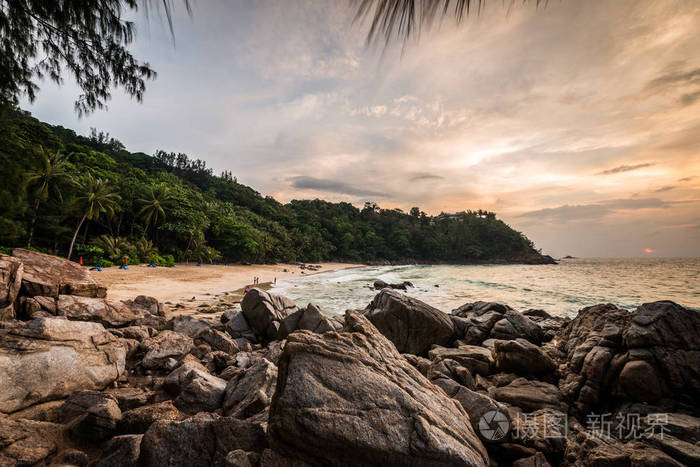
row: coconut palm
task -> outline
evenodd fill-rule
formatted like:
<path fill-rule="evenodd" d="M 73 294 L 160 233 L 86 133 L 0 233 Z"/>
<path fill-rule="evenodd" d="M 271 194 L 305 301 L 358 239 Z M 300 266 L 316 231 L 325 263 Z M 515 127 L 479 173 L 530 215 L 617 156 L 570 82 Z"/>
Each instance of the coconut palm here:
<path fill-rule="evenodd" d="M 479 11 L 485 4 L 487 0 L 356 0 L 357 7 L 355 19 L 359 20 L 370 19 L 370 28 L 368 33 L 367 42 L 371 43 L 377 41 L 380 36 L 384 36 L 385 43 L 389 43 L 394 38 L 405 41 L 412 36 L 419 33 L 421 26 L 428 26 L 440 18 L 451 15 L 459 22 L 474 10 Z M 549 0 L 534 0 L 536 6 L 546 4 Z M 512 6 L 516 0 L 504 0 L 503 3 Z M 520 0 L 524 3 L 528 0 Z"/>
<path fill-rule="evenodd" d="M 169 190 L 166 186 L 161 184 L 152 186 L 149 188 L 145 197 L 137 200 L 142 206 L 138 213 L 143 219 L 146 224 L 146 229 L 151 225 L 154 232 L 158 223 L 166 218 L 166 214 L 165 210 L 170 204 L 172 200 L 172 196 Z"/>
<path fill-rule="evenodd" d="M 221 257 L 218 251 L 212 247 L 206 245 L 206 241 L 202 239 L 194 238 L 190 244 L 190 248 L 187 249 L 186 254 L 187 256 L 200 262 L 211 262 Z"/>
<path fill-rule="evenodd" d="M 39 155 L 40 161 L 38 167 L 34 170 L 26 173 L 26 186 L 27 190 L 32 191 L 35 199 L 33 216 L 31 222 L 27 244 L 27 248 L 31 247 L 37 217 L 41 202 L 46 200 L 50 195 L 62 201 L 61 185 L 70 180 L 70 176 L 65 171 L 65 162 L 61 157 L 60 153 L 48 154 L 40 147 Z"/>
<path fill-rule="evenodd" d="M 85 178 L 78 183 L 80 195 L 75 198 L 73 202 L 77 209 L 82 213 L 82 217 L 78 223 L 70 244 L 67 258 L 70 260 L 75 242 L 79 231 L 86 219 L 94 221 L 98 220 L 102 213 L 113 215 L 120 196 L 103 180 L 94 178 L 90 173 Z"/>
<path fill-rule="evenodd" d="M 154 246 L 152 241 L 142 237 L 134 245 L 137 254 L 142 261 L 146 261 L 153 255 L 158 255 L 158 248 Z"/>
<path fill-rule="evenodd" d="M 123 237 L 113 237 L 105 234 L 98 237 L 93 241 L 93 245 L 94 245 L 102 249 L 108 256 L 110 260 L 115 261 L 119 260 L 133 248 L 131 244 Z"/>

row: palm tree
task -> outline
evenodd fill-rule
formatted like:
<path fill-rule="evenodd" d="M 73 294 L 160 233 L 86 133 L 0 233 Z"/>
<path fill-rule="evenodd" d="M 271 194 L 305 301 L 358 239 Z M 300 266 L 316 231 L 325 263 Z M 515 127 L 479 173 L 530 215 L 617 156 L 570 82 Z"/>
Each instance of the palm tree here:
<path fill-rule="evenodd" d="M 153 255 L 158 255 L 158 248 L 154 246 L 152 241 L 142 237 L 134 245 L 137 254 L 142 261 L 147 261 Z"/>
<path fill-rule="evenodd" d="M 98 237 L 93 241 L 93 245 L 97 246 L 107 253 L 110 260 L 117 261 L 121 259 L 129 250 L 133 248 L 131 244 L 123 237 L 113 237 L 105 234 Z"/>
<path fill-rule="evenodd" d="M 157 224 L 166 218 L 165 208 L 167 208 L 172 200 L 172 196 L 169 190 L 166 186 L 162 185 L 155 185 L 150 187 L 145 197 L 137 200 L 142 206 L 138 213 L 139 216 L 142 216 L 146 224 L 146 229 L 151 225 L 155 234 Z"/>
<path fill-rule="evenodd" d="M 82 212 L 82 216 L 73 235 L 70 245 L 67 258 L 70 260 L 75 242 L 79 231 L 86 219 L 96 221 L 102 213 L 113 215 L 120 196 L 103 180 L 94 178 L 90 173 L 83 180 L 79 182 L 79 190 L 82 194 L 74 199 L 74 205 Z"/>
<path fill-rule="evenodd" d="M 34 170 L 26 173 L 26 189 L 34 192 L 35 201 L 34 208 L 27 244 L 27 248 L 31 247 L 37 217 L 41 202 L 45 200 L 51 195 L 62 201 L 61 185 L 68 180 L 70 180 L 70 176 L 65 171 L 65 162 L 61 157 L 59 151 L 51 155 L 47 154 L 41 146 L 40 148 L 40 162 L 38 167 Z"/>
<path fill-rule="evenodd" d="M 486 4 L 486 0 L 356 0 L 357 7 L 355 21 L 370 18 L 370 28 L 368 33 L 367 42 L 371 43 L 377 40 L 381 34 L 387 45 L 394 37 L 405 41 L 412 36 L 419 33 L 422 25 L 428 26 L 436 20 L 445 16 L 452 15 L 459 22 L 474 9 L 478 11 Z M 534 0 L 536 5 L 547 4 L 549 0 Z M 510 3 L 509 8 L 514 4 L 516 0 L 505 0 L 503 4 Z M 522 0 L 523 4 L 528 0 Z"/>
<path fill-rule="evenodd" d="M 185 252 L 188 257 L 195 259 L 199 262 L 211 262 L 216 259 L 221 258 L 219 252 L 214 248 L 207 245 L 205 240 L 196 238 L 191 241 L 190 246 Z"/>

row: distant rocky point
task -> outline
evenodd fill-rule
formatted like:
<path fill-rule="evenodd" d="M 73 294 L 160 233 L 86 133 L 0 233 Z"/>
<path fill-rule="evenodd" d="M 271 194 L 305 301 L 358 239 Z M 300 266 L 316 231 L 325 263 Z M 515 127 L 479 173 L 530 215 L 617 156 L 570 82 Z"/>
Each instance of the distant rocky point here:
<path fill-rule="evenodd" d="M 24 250 L 15 250 L 12 256 L 0 255 L 0 465 L 189 466 L 339 466 L 343 465 L 514 466 L 676 466 L 700 464 L 700 364 L 700 313 L 667 300 L 644 304 L 631 312 L 606 303 L 582 309 L 574 319 L 556 317 L 537 309 L 520 312 L 502 303 L 470 302 L 448 313 L 384 286 L 364 310 L 348 310 L 343 317 L 326 315 L 313 304 L 302 307 L 284 297 L 254 288 L 243 297 L 240 310 L 230 309 L 214 320 L 168 315 L 155 299 L 141 296 L 121 303 L 107 299 L 107 290 L 75 263 Z"/>

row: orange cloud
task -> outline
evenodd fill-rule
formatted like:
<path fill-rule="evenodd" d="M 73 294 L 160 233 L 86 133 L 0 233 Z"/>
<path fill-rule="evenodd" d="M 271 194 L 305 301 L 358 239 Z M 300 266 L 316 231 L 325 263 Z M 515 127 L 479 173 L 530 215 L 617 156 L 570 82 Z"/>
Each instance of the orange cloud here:
<path fill-rule="evenodd" d="M 646 253 L 655 253 L 656 251 L 655 249 L 649 248 L 645 248 L 643 251 Z"/>

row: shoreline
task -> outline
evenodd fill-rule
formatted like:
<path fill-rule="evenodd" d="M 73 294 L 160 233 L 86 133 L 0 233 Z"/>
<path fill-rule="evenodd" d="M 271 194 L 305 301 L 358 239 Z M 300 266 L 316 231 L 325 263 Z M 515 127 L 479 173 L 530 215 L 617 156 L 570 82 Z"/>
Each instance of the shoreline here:
<path fill-rule="evenodd" d="M 287 279 L 361 267 L 366 264 L 328 262 L 312 264 L 321 266 L 320 270 L 302 269 L 300 264 L 281 263 L 272 265 L 206 265 L 200 266 L 182 263 L 173 268 L 163 267 L 153 268 L 147 265 L 135 265 L 126 270 L 115 267 L 105 268 L 102 272 L 90 271 L 93 277 L 108 288 L 107 298 L 118 301 L 133 299 L 137 296 L 142 295 L 154 297 L 165 306 L 168 311 L 175 315 L 183 314 L 194 315 L 210 314 L 229 309 L 240 301 L 246 286 L 253 286 L 253 278 L 258 277 L 260 282 L 254 286 L 267 290 L 273 285 L 275 279 Z"/>

